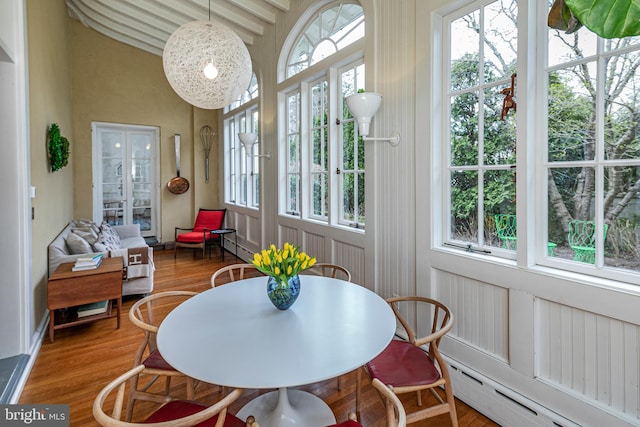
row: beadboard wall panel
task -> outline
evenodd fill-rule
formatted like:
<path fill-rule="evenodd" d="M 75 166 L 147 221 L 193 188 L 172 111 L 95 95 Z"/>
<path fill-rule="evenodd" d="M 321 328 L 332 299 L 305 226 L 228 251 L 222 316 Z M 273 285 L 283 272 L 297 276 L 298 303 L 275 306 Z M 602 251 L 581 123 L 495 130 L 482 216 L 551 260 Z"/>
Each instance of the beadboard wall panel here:
<path fill-rule="evenodd" d="M 351 243 L 337 240 L 331 240 L 332 255 L 331 262 L 344 266 L 351 273 L 352 277 L 351 281 L 363 285 L 365 284 L 365 273 L 364 269 L 365 261 L 365 251 L 363 247 L 355 245 Z"/>
<path fill-rule="evenodd" d="M 507 289 L 450 272 L 434 269 L 432 284 L 432 297 L 442 302 L 449 307 L 454 315 L 454 325 L 449 335 L 470 345 L 489 355 L 505 362 L 509 360 L 509 315 L 509 293 Z"/>
<path fill-rule="evenodd" d="M 537 299 L 537 306 L 539 333 L 537 347 L 537 374 L 539 378 L 557 387 L 579 395 L 591 401 L 596 405 L 614 409 L 636 419 L 640 417 L 640 326 L 542 299 Z"/>
<path fill-rule="evenodd" d="M 376 248 L 376 290 L 384 296 L 416 294 L 415 261 L 415 200 L 414 196 L 415 174 L 414 128 L 415 120 L 415 80 L 413 76 L 415 68 L 415 1 L 377 1 L 375 5 L 375 54 L 373 63 L 367 63 L 367 85 L 383 96 L 382 104 L 372 123 L 372 137 L 387 137 L 398 131 L 401 143 L 395 147 L 384 141 L 368 142 L 367 149 L 372 154 L 374 167 L 367 170 L 367 179 L 371 178 L 375 196 L 367 198 L 367 233 L 370 229 L 369 214 L 373 208 Z M 376 201 L 372 206 L 370 199 Z"/>

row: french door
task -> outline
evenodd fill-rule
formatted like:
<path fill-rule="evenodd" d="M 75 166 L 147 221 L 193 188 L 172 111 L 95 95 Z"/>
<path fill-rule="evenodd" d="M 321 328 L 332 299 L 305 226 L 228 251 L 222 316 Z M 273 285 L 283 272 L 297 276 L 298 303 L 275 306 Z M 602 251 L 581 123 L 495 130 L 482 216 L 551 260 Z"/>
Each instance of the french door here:
<path fill-rule="evenodd" d="M 93 160 L 93 196 L 94 203 L 93 214 L 95 223 L 105 221 L 113 225 L 122 225 L 139 224 L 143 236 L 157 236 L 158 213 L 159 163 L 158 165 L 159 129 L 155 127 L 93 122 L 92 126 Z"/>

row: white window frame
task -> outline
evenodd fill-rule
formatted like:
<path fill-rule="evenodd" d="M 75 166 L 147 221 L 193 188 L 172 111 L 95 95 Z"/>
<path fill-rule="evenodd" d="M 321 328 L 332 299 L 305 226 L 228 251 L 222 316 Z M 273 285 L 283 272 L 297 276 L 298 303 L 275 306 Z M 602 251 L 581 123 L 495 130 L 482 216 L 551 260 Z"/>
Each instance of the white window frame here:
<path fill-rule="evenodd" d="M 640 285 L 640 274 L 634 271 L 602 267 L 602 259 L 597 267 L 576 261 L 548 256 L 547 237 L 547 219 L 548 202 L 546 173 L 548 169 L 562 166 L 579 167 L 587 163 L 600 171 L 605 167 L 616 164 L 616 160 L 608 161 L 603 158 L 603 145 L 598 145 L 596 158 L 592 161 L 560 163 L 547 161 L 547 73 L 550 68 L 546 66 L 547 44 L 546 22 L 548 11 L 546 2 L 536 2 L 518 1 L 519 13 L 523 20 L 528 20 L 527 25 L 519 26 L 518 39 L 518 84 L 529 86 L 520 90 L 528 96 L 519 98 L 518 109 L 517 149 L 519 153 L 517 164 L 519 178 L 517 183 L 518 245 L 516 252 L 480 247 L 475 250 L 473 256 L 486 256 L 487 261 L 494 262 L 500 258 L 509 263 L 511 259 L 524 268 L 543 267 L 562 275 L 581 274 Z M 436 245 L 443 250 L 450 251 L 468 250 L 463 244 L 459 250 L 460 242 L 450 240 L 451 215 L 449 166 L 449 132 L 450 120 L 448 104 L 449 92 L 448 65 L 449 23 L 458 17 L 491 3 L 491 0 L 478 0 L 457 3 L 438 14 L 432 35 L 435 42 L 434 51 L 439 53 L 434 62 L 434 80 L 441 83 L 434 85 L 433 111 L 435 128 L 432 133 L 434 148 L 433 180 L 441 185 L 436 192 L 441 208 L 436 212 L 434 225 Z M 602 204 L 603 180 L 601 172 L 596 181 L 595 206 Z M 527 28 L 530 24 L 542 29 L 536 32 L 537 39 L 530 38 Z M 596 207 L 596 222 L 602 224 L 603 210 Z M 624 164 L 640 165 L 640 159 L 635 159 Z M 527 179 L 535 184 L 535 188 L 529 189 L 526 184 Z M 602 238 L 598 237 L 598 244 L 603 245 Z M 441 106 L 441 113 L 435 105 Z M 545 144 L 535 144 L 542 140 Z"/>

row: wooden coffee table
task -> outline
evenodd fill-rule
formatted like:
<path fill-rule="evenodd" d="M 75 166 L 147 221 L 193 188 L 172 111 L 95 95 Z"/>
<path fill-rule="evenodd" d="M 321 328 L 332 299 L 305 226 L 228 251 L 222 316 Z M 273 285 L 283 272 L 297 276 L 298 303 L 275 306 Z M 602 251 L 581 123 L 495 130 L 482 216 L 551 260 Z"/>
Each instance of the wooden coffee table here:
<path fill-rule="evenodd" d="M 75 263 L 64 263 L 60 265 L 48 280 L 48 307 L 50 311 L 49 333 L 50 341 L 54 342 L 54 330 L 70 327 L 106 318 L 116 317 L 118 330 L 120 326 L 122 299 L 123 260 L 121 256 L 111 258 L 104 258 L 102 263 L 97 269 L 73 272 L 72 268 Z M 109 299 L 109 304 L 105 313 L 78 318 L 73 308 L 80 305 L 96 302 Z M 116 305 L 116 313 L 112 309 L 113 300 Z M 58 309 L 68 309 L 63 313 Z"/>

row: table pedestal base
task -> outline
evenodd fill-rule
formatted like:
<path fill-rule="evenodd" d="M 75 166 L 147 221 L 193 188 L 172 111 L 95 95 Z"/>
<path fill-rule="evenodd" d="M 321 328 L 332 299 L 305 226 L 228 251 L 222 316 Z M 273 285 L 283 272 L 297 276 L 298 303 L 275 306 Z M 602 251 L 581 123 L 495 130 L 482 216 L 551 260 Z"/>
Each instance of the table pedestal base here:
<path fill-rule="evenodd" d="M 286 427 L 290 426 L 305 427 L 322 427 L 335 424 L 335 417 L 327 404 L 315 395 L 304 391 L 282 388 L 277 391 L 273 391 L 259 396 L 248 403 L 236 415 L 243 420 L 252 414 L 261 427 Z"/>

